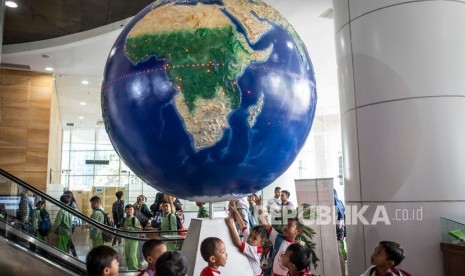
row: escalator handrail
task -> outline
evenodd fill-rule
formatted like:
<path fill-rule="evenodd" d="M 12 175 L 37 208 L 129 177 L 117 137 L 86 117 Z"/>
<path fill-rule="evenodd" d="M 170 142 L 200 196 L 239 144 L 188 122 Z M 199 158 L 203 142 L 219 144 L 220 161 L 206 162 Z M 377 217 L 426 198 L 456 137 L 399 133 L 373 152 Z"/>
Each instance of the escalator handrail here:
<path fill-rule="evenodd" d="M 150 239 L 145 237 L 140 237 L 140 234 L 146 234 L 159 233 L 161 234 L 169 232 L 185 232 L 188 230 L 180 230 L 176 231 L 170 230 L 164 231 L 160 230 L 156 230 L 135 232 L 119 229 L 114 228 L 98 222 L 85 215 L 80 212 L 45 193 L 33 186 L 20 179 L 4 170 L 0 167 L 0 175 L 1 175 L 30 191 L 44 199 L 63 209 L 91 225 L 102 230 L 109 232 L 114 235 L 124 238 L 134 239 L 144 241 Z M 131 236 L 136 233 L 139 235 L 137 237 Z"/>

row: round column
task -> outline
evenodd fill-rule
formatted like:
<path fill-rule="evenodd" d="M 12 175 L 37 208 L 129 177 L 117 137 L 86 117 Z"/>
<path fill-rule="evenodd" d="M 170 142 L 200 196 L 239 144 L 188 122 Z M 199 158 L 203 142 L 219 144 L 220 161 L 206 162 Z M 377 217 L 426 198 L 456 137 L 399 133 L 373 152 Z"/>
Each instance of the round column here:
<path fill-rule="evenodd" d="M 465 1 L 333 0 L 335 18 L 336 46 L 341 107 L 346 202 L 350 211 L 347 232 L 349 256 L 348 263 L 349 275 L 360 275 L 370 264 L 370 256 L 380 240 L 392 240 L 401 243 L 406 251 L 406 258 L 400 266 L 415 275 L 443 275 L 442 256 L 440 249 L 441 235 L 440 217 L 465 217 L 465 80 Z M 363 207 L 367 210 L 357 217 L 355 212 L 363 212 Z"/>

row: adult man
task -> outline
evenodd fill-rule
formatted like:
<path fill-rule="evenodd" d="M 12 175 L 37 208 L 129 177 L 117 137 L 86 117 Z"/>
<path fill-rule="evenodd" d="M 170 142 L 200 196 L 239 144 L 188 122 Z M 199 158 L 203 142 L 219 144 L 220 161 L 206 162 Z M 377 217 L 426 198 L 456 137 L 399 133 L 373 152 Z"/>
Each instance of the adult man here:
<path fill-rule="evenodd" d="M 124 200 L 122 200 L 123 195 L 123 191 L 117 191 L 115 195 L 117 199 L 112 205 L 112 210 L 113 220 L 116 227 L 116 228 L 120 228 L 120 224 L 122 220 L 124 217 L 124 209 L 125 205 L 124 204 Z M 120 245 L 121 243 L 121 237 L 115 235 L 114 240 L 113 238 L 112 246 L 115 246 L 116 244 Z"/>
<path fill-rule="evenodd" d="M 279 187 L 275 187 L 274 192 L 274 197 L 270 198 L 267 203 L 267 209 L 268 213 L 270 216 L 272 225 L 277 224 L 277 220 L 281 218 L 281 197 L 280 199 L 281 193 L 281 188 Z"/>

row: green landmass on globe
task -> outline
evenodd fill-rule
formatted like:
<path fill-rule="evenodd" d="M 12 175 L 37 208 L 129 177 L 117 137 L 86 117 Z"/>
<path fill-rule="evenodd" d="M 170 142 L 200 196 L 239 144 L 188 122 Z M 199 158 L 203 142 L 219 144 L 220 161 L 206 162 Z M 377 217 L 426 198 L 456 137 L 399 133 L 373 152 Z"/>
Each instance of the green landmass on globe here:
<path fill-rule="evenodd" d="M 126 39 L 125 46 L 125 54 L 134 64 L 145 61 L 154 55 L 167 61 L 164 68 L 169 79 L 176 87 L 180 93 L 175 97 L 175 105 L 185 125 L 187 131 L 192 135 L 194 143 L 194 149 L 198 150 L 202 148 L 211 146 L 221 139 L 224 129 L 229 127 L 226 117 L 241 104 L 241 94 L 237 85 L 237 80 L 251 63 L 266 61 L 269 57 L 273 49 L 272 45 L 261 51 L 255 51 L 248 44 L 245 36 L 236 30 L 230 19 L 216 6 L 200 4 L 196 7 L 168 5 L 159 7 L 150 12 L 132 28 Z M 249 123 L 254 122 L 257 115 L 261 110 L 256 108 Z M 262 33 L 267 29 L 261 29 Z"/>

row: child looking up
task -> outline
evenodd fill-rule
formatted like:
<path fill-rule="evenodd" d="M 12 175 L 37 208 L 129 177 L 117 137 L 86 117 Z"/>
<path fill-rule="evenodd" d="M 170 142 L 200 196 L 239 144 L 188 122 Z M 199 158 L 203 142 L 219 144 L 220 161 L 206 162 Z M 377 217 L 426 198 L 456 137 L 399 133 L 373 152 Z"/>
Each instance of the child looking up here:
<path fill-rule="evenodd" d="M 220 266 L 223 267 L 226 265 L 227 258 L 227 254 L 226 250 L 225 245 L 221 239 L 214 237 L 210 237 L 203 240 L 200 247 L 200 253 L 203 258 L 208 264 L 201 272 L 201 276 L 220 276 L 220 271 L 218 270 Z"/>
<path fill-rule="evenodd" d="M 391 276 L 412 276 L 409 273 L 395 267 L 402 262 L 405 257 L 404 251 L 400 244 L 392 241 L 381 241 L 374 251 L 371 257 L 371 261 L 372 265 L 368 270 L 364 272 L 361 276 L 382 276 L 386 275 Z"/>
<path fill-rule="evenodd" d="M 261 198 L 257 198 L 256 201 L 259 212 L 259 216 L 263 226 L 268 227 L 269 234 L 269 238 L 273 246 L 273 251 L 268 264 L 264 271 L 264 275 L 282 276 L 286 276 L 288 273 L 288 269 L 282 265 L 282 261 L 286 250 L 290 245 L 295 243 L 296 236 L 301 233 L 303 228 L 303 224 L 299 220 L 298 218 L 288 218 L 287 222 L 284 226 L 283 230 L 283 234 L 281 234 L 274 229 L 263 216 L 263 210 L 262 205 Z"/>
<path fill-rule="evenodd" d="M 163 253 L 167 251 L 167 248 L 165 244 L 160 240 L 150 239 L 152 240 L 145 241 L 142 248 L 142 252 L 146 261 L 147 261 L 148 265 L 146 269 L 139 275 L 143 276 L 152 276 L 156 275 L 155 270 L 155 265 L 158 259 Z"/>
<path fill-rule="evenodd" d="M 285 267 L 289 270 L 287 276 L 311 276 L 310 271 L 309 273 L 311 258 L 311 254 L 310 250 L 306 246 L 298 244 L 291 244 L 286 250 L 282 263 L 284 267 Z"/>
<path fill-rule="evenodd" d="M 229 230 L 233 243 L 240 251 L 240 252 L 246 256 L 253 271 L 254 275 L 261 275 L 262 270 L 260 266 L 260 261 L 262 253 L 262 246 L 264 245 L 267 238 L 267 229 L 263 226 L 258 225 L 253 227 L 252 229 L 249 229 L 241 217 L 234 205 L 230 205 L 229 208 L 230 212 L 234 213 L 234 217 L 236 218 L 238 224 L 242 230 L 243 238 L 242 242 L 237 231 L 235 225 L 233 218 L 226 218 L 225 220 Z"/>

